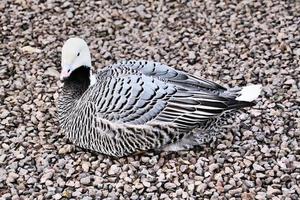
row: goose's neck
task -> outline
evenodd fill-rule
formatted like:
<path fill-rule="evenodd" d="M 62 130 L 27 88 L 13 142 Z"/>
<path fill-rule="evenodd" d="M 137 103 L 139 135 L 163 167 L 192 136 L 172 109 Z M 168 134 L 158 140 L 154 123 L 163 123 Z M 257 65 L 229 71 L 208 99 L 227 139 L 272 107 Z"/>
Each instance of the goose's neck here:
<path fill-rule="evenodd" d="M 81 98 L 85 91 L 87 90 L 91 83 L 91 77 L 93 76 L 89 67 L 82 66 L 73 71 L 68 79 L 65 80 L 62 90 L 62 92 L 59 99 L 58 110 L 61 116 L 62 117 L 67 117 L 65 116 L 70 114 L 72 110 L 75 106 L 77 101 Z"/>
<path fill-rule="evenodd" d="M 89 67 L 82 66 L 74 70 L 65 82 L 64 84 L 64 88 L 71 89 L 77 89 L 84 90 L 83 92 L 89 87 L 91 80 L 90 82 L 91 71 Z"/>

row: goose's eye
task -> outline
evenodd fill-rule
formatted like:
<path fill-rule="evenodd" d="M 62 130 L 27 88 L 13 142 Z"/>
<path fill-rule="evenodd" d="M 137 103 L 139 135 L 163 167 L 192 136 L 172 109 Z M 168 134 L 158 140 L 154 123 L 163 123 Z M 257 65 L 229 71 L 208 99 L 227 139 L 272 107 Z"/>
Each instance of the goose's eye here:
<path fill-rule="evenodd" d="M 80 52 L 78 52 L 77 57 L 80 56 Z"/>

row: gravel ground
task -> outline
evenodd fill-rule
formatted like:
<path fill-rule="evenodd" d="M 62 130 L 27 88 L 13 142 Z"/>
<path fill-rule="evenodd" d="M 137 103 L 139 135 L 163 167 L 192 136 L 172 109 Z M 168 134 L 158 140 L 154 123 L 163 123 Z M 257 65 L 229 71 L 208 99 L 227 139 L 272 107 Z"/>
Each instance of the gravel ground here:
<path fill-rule="evenodd" d="M 164 3 L 163 1 L 141 4 L 130 0 L 108 2 L 104 1 L 84 3 L 84 1 L 58 3 L 54 0 L 29 1 L 23 0 L 0 0 L 1 20 L 0 75 L 0 196 L 4 199 L 201 199 L 300 199 L 300 110 L 300 33 L 300 2 L 274 0 L 258 1 L 245 0 L 238 3 L 206 1 L 205 3 L 188 1 Z M 235 120 L 232 126 L 223 130 L 217 141 L 197 150 L 174 153 L 150 153 L 117 159 L 82 150 L 69 143 L 60 133 L 56 116 L 56 104 L 61 83 L 58 79 L 60 68 L 60 53 L 63 42 L 68 38 L 77 35 L 87 40 L 91 48 L 94 66 L 99 68 L 122 59 L 149 59 L 162 62 L 205 78 L 230 86 L 262 83 L 264 87 L 261 97 L 254 108 L 248 109 Z"/>

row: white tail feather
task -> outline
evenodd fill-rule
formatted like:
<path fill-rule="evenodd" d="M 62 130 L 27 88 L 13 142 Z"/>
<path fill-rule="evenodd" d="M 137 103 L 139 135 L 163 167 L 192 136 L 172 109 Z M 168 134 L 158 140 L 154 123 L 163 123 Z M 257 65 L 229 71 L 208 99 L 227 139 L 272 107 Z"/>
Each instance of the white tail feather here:
<path fill-rule="evenodd" d="M 258 98 L 259 95 L 261 91 L 262 85 L 252 85 L 244 87 L 243 87 L 241 91 L 237 93 L 240 95 L 235 99 L 239 101 L 244 101 L 251 102 Z"/>

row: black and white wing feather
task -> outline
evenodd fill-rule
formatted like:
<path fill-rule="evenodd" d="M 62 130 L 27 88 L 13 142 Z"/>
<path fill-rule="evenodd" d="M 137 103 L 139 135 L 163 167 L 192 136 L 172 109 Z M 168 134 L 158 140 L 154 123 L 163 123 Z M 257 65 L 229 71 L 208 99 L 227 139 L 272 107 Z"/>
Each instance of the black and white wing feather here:
<path fill-rule="evenodd" d="M 210 119 L 219 115 L 226 110 L 228 110 L 234 101 L 221 95 L 226 89 L 216 83 L 198 78 L 157 63 L 144 61 L 129 61 L 113 65 L 104 69 L 98 73 L 96 84 L 92 86 L 86 91 L 85 96 L 89 99 L 85 102 L 93 103 L 98 117 L 114 122 L 140 125 L 154 122 L 159 123 L 172 123 L 173 126 L 189 130 Z"/>
<path fill-rule="evenodd" d="M 130 68 L 138 71 L 147 76 L 151 76 L 168 82 L 173 83 L 176 85 L 180 85 L 184 87 L 190 88 L 195 87 L 199 89 L 210 90 L 215 90 L 222 91 L 220 90 L 225 90 L 227 89 L 218 84 L 214 82 L 202 79 L 186 73 L 182 71 L 179 71 L 164 64 L 159 63 L 150 61 L 140 60 L 139 61 L 131 60 L 129 61 L 124 61 L 111 66 L 114 68 L 118 68 L 121 67 Z"/>

